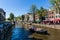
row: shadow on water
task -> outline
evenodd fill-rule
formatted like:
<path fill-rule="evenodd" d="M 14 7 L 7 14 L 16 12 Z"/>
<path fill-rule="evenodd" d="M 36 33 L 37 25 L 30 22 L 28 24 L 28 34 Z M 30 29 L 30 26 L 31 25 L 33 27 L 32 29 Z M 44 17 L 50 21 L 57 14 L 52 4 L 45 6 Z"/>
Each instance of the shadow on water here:
<path fill-rule="evenodd" d="M 32 34 L 27 30 L 21 27 L 22 28 L 18 28 L 21 26 L 14 28 L 12 31 L 12 33 L 11 40 L 38 40 L 34 38 L 29 38 L 29 34 L 30 35 Z"/>

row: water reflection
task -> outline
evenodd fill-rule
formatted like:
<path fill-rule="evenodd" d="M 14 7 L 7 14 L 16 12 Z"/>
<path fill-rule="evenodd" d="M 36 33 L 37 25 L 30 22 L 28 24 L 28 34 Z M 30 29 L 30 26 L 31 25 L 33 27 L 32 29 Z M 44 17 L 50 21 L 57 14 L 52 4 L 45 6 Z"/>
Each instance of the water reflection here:
<path fill-rule="evenodd" d="M 46 27 L 38 26 L 34 26 L 33 24 L 34 27 L 42 28 L 47 30 L 50 35 L 46 36 L 48 35 L 45 35 L 34 33 L 31 35 L 32 37 L 45 40 L 60 40 L 60 29 L 55 29 Z M 24 24 L 25 28 L 27 28 L 27 29 L 32 26 L 32 25 Z"/>
<path fill-rule="evenodd" d="M 49 36 L 41 35 L 42 34 L 38 35 L 41 36 L 39 37 L 45 40 L 60 40 L 60 30 L 59 29 L 55 29 L 46 27 L 42 27 L 38 26 L 37 27 L 46 29 L 50 34 Z"/>
<path fill-rule="evenodd" d="M 33 40 L 27 37 L 31 34 L 31 33 L 23 28 L 14 28 L 12 32 L 13 33 L 11 37 L 11 40 Z"/>
<path fill-rule="evenodd" d="M 23 28 L 17 25 L 16 28 L 14 28 L 12 32 L 11 40 L 37 40 L 37 39 L 41 39 L 42 40 L 43 39 L 43 40 L 60 40 L 60 30 L 57 29 L 47 28 L 47 27 L 39 27 L 40 28 L 46 29 L 50 33 L 50 35 L 42 35 L 42 34 L 33 33 L 32 35 L 31 32 L 28 31 L 28 30 L 25 30 L 32 26 L 31 25 L 23 25 L 23 27 L 25 27 L 25 28 Z M 35 38 L 34 39 L 31 39 L 29 38 L 30 35 Z M 36 27 L 35 25 L 34 27 Z M 36 37 L 37 39 L 35 39 Z M 27 28 L 25 29 L 25 28 Z M 38 27 L 38 26 L 37 26 Z"/>

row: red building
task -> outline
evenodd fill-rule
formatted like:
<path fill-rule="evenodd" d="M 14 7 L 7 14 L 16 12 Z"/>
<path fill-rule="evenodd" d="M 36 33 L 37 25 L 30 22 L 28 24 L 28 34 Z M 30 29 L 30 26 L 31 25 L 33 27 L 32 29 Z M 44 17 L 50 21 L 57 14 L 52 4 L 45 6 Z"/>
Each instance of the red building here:
<path fill-rule="evenodd" d="M 52 22 L 50 23 L 60 23 L 60 14 L 56 13 L 55 10 L 52 10 L 48 11 L 48 12 L 46 16 L 46 20 L 43 21 L 47 23 L 48 23 Z"/>

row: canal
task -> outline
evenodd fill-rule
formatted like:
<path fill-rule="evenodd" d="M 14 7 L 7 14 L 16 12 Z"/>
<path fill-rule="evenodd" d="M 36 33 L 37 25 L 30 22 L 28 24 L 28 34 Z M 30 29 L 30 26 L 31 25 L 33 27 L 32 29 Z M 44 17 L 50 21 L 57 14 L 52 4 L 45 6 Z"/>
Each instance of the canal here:
<path fill-rule="evenodd" d="M 50 35 L 44 35 L 36 33 L 31 34 L 30 36 L 31 38 L 35 38 L 45 40 L 60 40 L 60 29 L 56 29 L 47 27 L 40 26 L 32 25 L 24 24 L 23 26 L 27 29 L 32 26 L 45 29 L 46 30 L 47 30 Z"/>
<path fill-rule="evenodd" d="M 38 28 L 43 28 L 47 30 L 50 34 L 51 35 L 45 35 L 34 33 L 28 32 L 30 31 L 25 29 L 29 29 L 27 28 L 31 26 L 27 25 L 21 25 L 23 26 L 19 25 L 16 25 L 14 29 L 13 27 L 11 38 L 9 39 L 14 40 L 60 40 L 60 30 L 56 29 L 48 28 L 44 27 L 40 27 Z M 39 26 L 34 26 L 37 27 Z M 24 29 L 24 27 L 25 27 L 25 28 Z"/>
<path fill-rule="evenodd" d="M 13 27 L 11 38 L 11 40 L 34 40 L 34 38 L 29 38 L 29 34 L 30 36 L 31 34 L 32 33 L 18 25 L 16 25 L 14 29 Z M 36 39 L 35 38 L 35 40 L 36 40 Z"/>

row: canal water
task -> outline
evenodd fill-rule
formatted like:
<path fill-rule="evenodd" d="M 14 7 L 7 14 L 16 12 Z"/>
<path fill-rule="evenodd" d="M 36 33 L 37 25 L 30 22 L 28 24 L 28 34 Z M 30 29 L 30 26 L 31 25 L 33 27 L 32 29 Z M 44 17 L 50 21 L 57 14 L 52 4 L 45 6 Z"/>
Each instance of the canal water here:
<path fill-rule="evenodd" d="M 46 30 L 47 30 L 50 35 L 44 35 L 36 33 L 34 33 L 30 36 L 38 39 L 49 40 L 60 40 L 60 29 L 56 29 L 47 27 L 40 26 L 32 25 L 24 24 L 24 28 L 25 26 L 28 30 L 28 27 L 34 26 L 35 27 L 42 28 Z M 55 26 L 54 25 L 54 27 L 55 27 Z"/>
<path fill-rule="evenodd" d="M 19 26 L 21 25 L 16 25 L 14 29 L 12 31 L 11 40 L 60 40 L 60 30 L 51 28 L 44 27 L 34 26 L 36 27 L 43 28 L 47 30 L 50 35 L 45 35 L 34 33 L 33 34 L 24 28 L 25 26 L 28 30 L 28 27 L 31 27 L 29 25 L 25 25 Z M 32 38 L 29 38 L 30 35 Z"/>
<path fill-rule="evenodd" d="M 27 30 L 23 28 L 20 26 L 16 25 L 14 29 L 12 31 L 11 40 L 33 40 L 33 38 L 29 38 L 29 34 L 30 35 L 32 34 Z"/>

